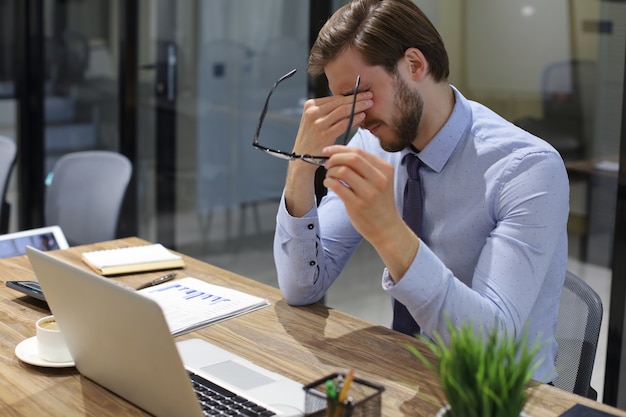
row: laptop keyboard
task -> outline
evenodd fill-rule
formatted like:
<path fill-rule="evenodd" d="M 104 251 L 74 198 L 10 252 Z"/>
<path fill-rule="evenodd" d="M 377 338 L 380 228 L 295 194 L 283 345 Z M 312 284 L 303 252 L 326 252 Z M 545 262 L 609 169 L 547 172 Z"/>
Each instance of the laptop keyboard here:
<path fill-rule="evenodd" d="M 198 398 L 205 416 L 226 416 L 267 417 L 275 415 L 275 413 L 224 388 L 219 386 L 204 378 L 188 370 L 194 390 Z"/>

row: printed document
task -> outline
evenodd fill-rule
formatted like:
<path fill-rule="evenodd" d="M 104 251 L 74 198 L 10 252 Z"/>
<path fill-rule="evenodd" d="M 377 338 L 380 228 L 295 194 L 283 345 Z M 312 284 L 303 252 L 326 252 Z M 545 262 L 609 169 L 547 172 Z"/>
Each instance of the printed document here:
<path fill-rule="evenodd" d="M 141 294 L 152 299 L 159 304 L 163 311 L 168 325 L 173 336 L 177 336 L 217 322 L 249 312 L 270 305 L 268 300 L 222 286 L 211 284 L 196 278 L 187 277 L 177 280 L 171 281 L 137 291 Z"/>

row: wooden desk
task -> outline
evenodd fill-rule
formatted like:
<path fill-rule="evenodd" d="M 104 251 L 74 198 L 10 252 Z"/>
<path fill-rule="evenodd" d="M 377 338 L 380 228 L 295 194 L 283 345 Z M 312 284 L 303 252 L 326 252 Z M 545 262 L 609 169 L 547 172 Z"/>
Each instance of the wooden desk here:
<path fill-rule="evenodd" d="M 254 362 L 299 381 L 304 384 L 336 371 L 344 371 L 353 366 L 359 376 L 384 386 L 382 415 L 386 417 L 405 416 L 434 416 L 439 406 L 435 395 L 440 392 L 437 382 L 404 347 L 407 342 L 425 349 L 422 343 L 415 339 L 323 306 L 292 307 L 286 304 L 277 289 L 193 259 L 186 256 L 187 268 L 179 272 L 181 276 L 188 275 L 266 297 L 271 301 L 272 306 L 181 336 L 177 340 L 199 337 L 232 351 Z M 5 286 L 5 280 L 33 280 L 34 276 L 26 256 L 0 260 L 0 361 L 0 415 L 7 416 L 144 416 L 143 411 L 80 375 L 75 368 L 59 369 L 41 368 L 22 363 L 14 354 L 15 346 L 23 340 L 35 335 L 35 320 L 49 313 L 44 304 L 36 303 Z M 556 417 L 578 402 L 625 417 L 626 413 L 546 385 L 540 385 L 526 408 L 532 417 Z M 148 243 L 136 237 L 53 252 L 59 257 L 81 265 L 79 257 L 82 251 Z M 112 278 L 134 286 L 162 273 L 156 272 Z"/>

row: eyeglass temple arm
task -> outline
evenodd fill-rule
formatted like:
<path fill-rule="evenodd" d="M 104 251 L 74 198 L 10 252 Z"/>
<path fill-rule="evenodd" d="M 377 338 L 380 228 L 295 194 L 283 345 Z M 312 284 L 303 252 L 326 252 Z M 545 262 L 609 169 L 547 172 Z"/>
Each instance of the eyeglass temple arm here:
<path fill-rule="evenodd" d="M 264 119 L 268 110 L 269 101 L 273 93 L 280 83 L 286 79 L 294 75 L 298 71 L 295 68 L 290 71 L 281 77 L 275 82 L 270 91 L 265 101 L 263 109 L 260 116 L 259 121 L 254 139 L 254 143 L 258 143 L 258 138 L 260 134 L 260 130 Z"/>
<path fill-rule="evenodd" d="M 358 93 L 358 89 L 360 84 L 360 75 L 357 75 L 353 97 L 353 99 L 351 111 L 348 126 L 343 139 L 343 145 L 346 145 L 349 137 L 352 125 L 354 118 L 355 107 L 356 101 L 356 97 Z"/>

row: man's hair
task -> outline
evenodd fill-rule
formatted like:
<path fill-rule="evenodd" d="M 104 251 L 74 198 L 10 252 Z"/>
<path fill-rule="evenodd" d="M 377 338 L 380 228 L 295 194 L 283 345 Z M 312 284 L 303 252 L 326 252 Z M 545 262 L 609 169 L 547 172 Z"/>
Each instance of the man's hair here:
<path fill-rule="evenodd" d="M 326 65 L 347 49 L 354 49 L 369 66 L 381 66 L 390 74 L 395 72 L 397 64 L 407 49 L 413 47 L 419 49 L 424 55 L 429 65 L 429 74 L 437 82 L 447 79 L 449 74 L 448 57 L 441 36 L 423 12 L 410 0 L 353 0 L 333 14 L 320 31 L 311 51 L 309 59 L 309 73 L 315 76 L 322 75 Z"/>

